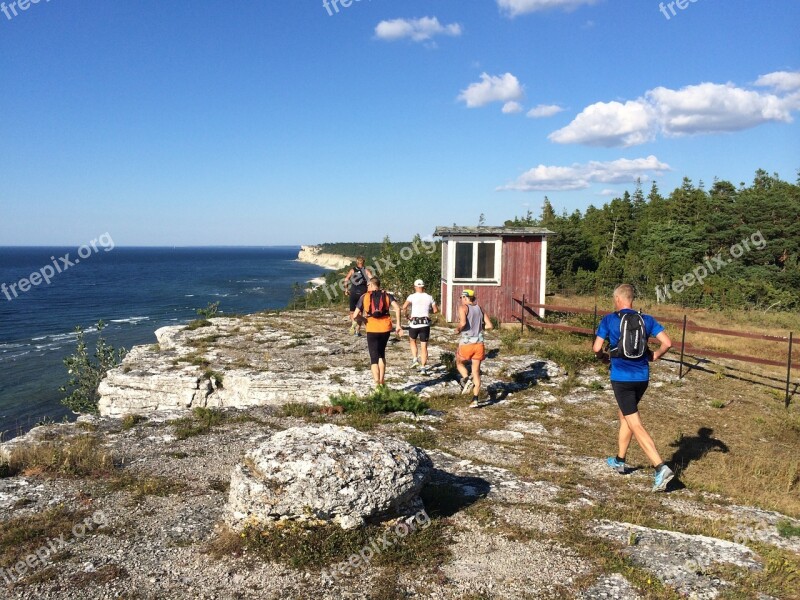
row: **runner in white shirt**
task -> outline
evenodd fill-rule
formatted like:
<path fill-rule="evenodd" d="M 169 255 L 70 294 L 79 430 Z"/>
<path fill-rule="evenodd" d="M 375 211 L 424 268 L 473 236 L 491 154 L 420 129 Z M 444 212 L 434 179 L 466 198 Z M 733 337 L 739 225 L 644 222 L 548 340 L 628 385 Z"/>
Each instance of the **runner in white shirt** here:
<path fill-rule="evenodd" d="M 426 373 L 427 369 L 426 365 L 428 356 L 427 347 L 430 335 L 430 313 L 438 313 L 438 308 L 433 297 L 425 292 L 425 284 L 420 278 L 414 282 L 416 292 L 409 295 L 402 308 L 404 312 L 411 305 L 411 313 L 409 319 L 409 334 L 412 359 L 411 367 L 419 367 L 421 372 Z M 416 343 L 419 338 L 419 351 Z"/>

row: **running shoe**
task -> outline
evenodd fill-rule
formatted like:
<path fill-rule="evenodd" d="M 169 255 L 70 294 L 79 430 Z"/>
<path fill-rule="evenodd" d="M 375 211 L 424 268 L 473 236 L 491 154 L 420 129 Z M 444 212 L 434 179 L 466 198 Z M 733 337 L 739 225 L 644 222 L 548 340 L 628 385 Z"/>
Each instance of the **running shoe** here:
<path fill-rule="evenodd" d="M 668 466 L 664 465 L 660 469 L 656 471 L 654 478 L 654 484 L 652 490 L 654 492 L 666 491 L 668 484 L 674 477 L 674 473 Z"/>
<path fill-rule="evenodd" d="M 616 470 L 619 473 L 624 475 L 626 472 L 626 463 L 623 461 L 619 461 L 616 456 L 612 457 L 608 457 L 606 461 L 607 465 L 612 469 Z"/>
<path fill-rule="evenodd" d="M 411 361 L 410 368 L 416 368 L 420 367 L 419 361 L 418 358 L 415 358 Z"/>
<path fill-rule="evenodd" d="M 484 405 L 477 397 L 473 397 L 473 401 L 470 403 L 469 408 L 480 408 Z"/>
<path fill-rule="evenodd" d="M 350 326 L 349 331 L 350 335 L 356 335 L 356 326 L 355 322 L 352 322 Z"/>
<path fill-rule="evenodd" d="M 462 394 L 467 394 L 472 390 L 474 386 L 474 381 L 470 378 L 468 378 L 464 383 L 462 389 Z"/>

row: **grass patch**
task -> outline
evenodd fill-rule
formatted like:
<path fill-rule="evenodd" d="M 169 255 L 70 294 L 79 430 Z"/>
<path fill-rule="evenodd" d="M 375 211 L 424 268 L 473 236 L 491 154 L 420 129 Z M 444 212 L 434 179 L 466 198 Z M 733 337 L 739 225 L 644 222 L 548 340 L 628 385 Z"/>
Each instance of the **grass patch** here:
<path fill-rule="evenodd" d="M 129 473 L 126 473 L 111 480 L 107 485 L 107 489 L 112 492 L 117 492 L 124 491 L 131 494 L 133 503 L 137 503 L 147 496 L 165 497 L 182 491 L 186 489 L 186 484 L 182 482 L 159 476 L 140 476 Z"/>
<path fill-rule="evenodd" d="M 321 373 L 327 371 L 330 367 L 326 365 L 318 364 L 320 365 L 313 365 L 309 367 L 308 366 L 308 371 L 315 373 Z"/>
<path fill-rule="evenodd" d="M 573 376 L 582 368 L 587 365 L 596 362 L 596 356 L 587 345 L 585 340 L 581 340 L 582 344 L 578 346 L 567 344 L 563 339 L 551 344 L 544 344 L 539 347 L 538 351 L 541 356 L 556 363 L 567 371 L 568 375 Z"/>
<path fill-rule="evenodd" d="M 147 418 L 141 415 L 133 415 L 126 415 L 122 420 L 121 426 L 123 431 L 127 431 L 133 428 L 137 425 L 143 422 L 147 421 Z"/>
<path fill-rule="evenodd" d="M 280 408 L 278 415 L 280 417 L 284 417 L 307 418 L 313 416 L 319 408 L 311 404 L 303 403 L 287 403 Z"/>
<path fill-rule="evenodd" d="M 179 440 L 183 440 L 200 435 L 207 434 L 213 426 L 219 425 L 225 422 L 226 418 L 223 412 L 216 410 L 201 407 L 197 407 L 192 410 L 192 415 L 168 422 L 175 427 L 175 435 Z"/>
<path fill-rule="evenodd" d="M 13 518 L 0 522 L 0 567 L 7 569 L 13 567 L 18 563 L 44 546 L 52 539 L 57 539 L 62 535 L 68 539 L 72 537 L 72 528 L 76 525 L 81 523 L 91 514 L 87 511 L 70 511 L 61 505 L 37 514 Z M 59 554 L 49 556 L 48 560 L 56 562 L 59 558 Z"/>
<path fill-rule="evenodd" d="M 713 408 L 720 409 L 725 407 L 726 405 L 725 401 L 717 399 L 713 399 L 709 402 L 709 406 Z"/>
<path fill-rule="evenodd" d="M 184 330 L 191 331 L 201 328 L 211 326 L 212 324 L 211 322 L 205 319 L 197 319 L 192 321 L 185 326 Z"/>
<path fill-rule="evenodd" d="M 787 538 L 796 537 L 800 537 L 800 526 L 795 525 L 791 522 L 787 520 L 780 520 L 776 525 L 778 532 L 782 537 Z"/>
<path fill-rule="evenodd" d="M 399 411 L 405 411 L 417 414 L 423 414 L 430 407 L 417 394 L 396 390 L 381 386 L 365 397 L 359 397 L 354 394 L 337 394 L 330 397 L 332 406 L 341 406 L 346 413 L 368 413 L 381 415 Z"/>
<path fill-rule="evenodd" d="M 13 449 L 5 466 L 5 476 L 23 475 L 30 476 L 74 477 L 103 477 L 112 473 L 115 467 L 113 454 L 103 446 L 97 438 L 91 435 L 80 435 L 70 439 L 18 446 Z"/>
<path fill-rule="evenodd" d="M 70 585 L 80 589 L 92 586 L 102 586 L 115 580 L 127 578 L 129 575 L 126 569 L 116 564 L 111 563 L 93 571 L 84 572 L 80 572 L 69 578 Z"/>
<path fill-rule="evenodd" d="M 230 480 L 224 480 L 215 478 L 209 481 L 209 489 L 225 494 L 229 493 L 230 485 Z"/>
<path fill-rule="evenodd" d="M 220 372 L 209 369 L 206 369 L 203 374 L 204 378 L 210 381 L 215 381 L 218 388 L 223 388 L 224 375 Z"/>
<path fill-rule="evenodd" d="M 416 430 L 408 433 L 404 435 L 404 439 L 410 444 L 416 447 L 428 449 L 433 449 L 437 447 L 438 443 L 438 437 L 435 432 L 428 430 Z"/>
<path fill-rule="evenodd" d="M 265 529 L 247 528 L 239 535 L 229 530 L 220 533 L 207 547 L 208 553 L 218 559 L 241 555 L 246 549 L 265 561 L 281 563 L 295 569 L 321 570 L 340 564 L 354 576 L 361 574 L 360 570 L 345 564 L 349 557 L 356 555 L 375 541 L 381 550 L 372 557 L 368 566 L 400 567 L 411 570 L 420 568 L 435 569 L 450 558 L 450 534 L 443 520 L 433 520 L 424 528 L 421 522 L 415 530 L 402 537 L 393 526 L 388 528 L 381 525 L 370 525 L 351 530 L 344 530 L 332 524 L 314 526 L 296 522 L 284 522 Z M 380 540 L 385 536 L 392 544 L 385 549 Z"/>

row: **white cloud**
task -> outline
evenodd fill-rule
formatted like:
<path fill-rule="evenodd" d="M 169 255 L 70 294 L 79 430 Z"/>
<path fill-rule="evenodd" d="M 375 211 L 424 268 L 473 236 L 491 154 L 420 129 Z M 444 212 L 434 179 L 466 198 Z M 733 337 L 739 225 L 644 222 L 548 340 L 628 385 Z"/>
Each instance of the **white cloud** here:
<path fill-rule="evenodd" d="M 501 10 L 510 17 L 514 17 L 525 14 L 552 9 L 556 9 L 573 10 L 583 5 L 590 5 L 595 4 L 598 0 L 497 0 L 497 3 Z"/>
<path fill-rule="evenodd" d="M 651 155 L 645 158 L 631 159 L 619 159 L 607 162 L 591 161 L 585 164 L 575 164 L 566 167 L 540 165 L 524 173 L 516 180 L 498 188 L 498 191 L 512 190 L 517 191 L 564 191 L 586 189 L 593 183 L 603 183 L 608 184 L 634 182 L 638 179 L 649 179 L 651 173 L 660 175 L 672 169 L 669 165 L 659 161 L 655 156 Z"/>
<path fill-rule="evenodd" d="M 654 124 L 655 120 L 651 109 L 647 104 L 640 101 L 630 101 L 623 104 L 618 102 L 598 103 L 588 106 L 567 126 L 552 133 L 548 137 L 551 141 L 562 144 L 577 143 L 605 147 L 638 145 L 653 139 L 655 135 Z"/>
<path fill-rule="evenodd" d="M 443 26 L 436 17 L 423 17 L 418 19 L 398 19 L 381 21 L 375 28 L 375 34 L 378 39 L 389 41 L 395 41 L 408 38 L 416 42 L 427 42 L 437 35 L 460 36 L 462 32 L 461 24 L 455 23 Z"/>
<path fill-rule="evenodd" d="M 603 196 L 613 196 L 617 194 L 618 193 L 614 190 L 610 189 L 604 189 L 598 193 L 598 195 Z"/>
<path fill-rule="evenodd" d="M 755 85 L 761 87 L 769 87 L 778 92 L 788 92 L 800 89 L 800 71 L 793 72 L 779 71 L 760 76 L 756 81 Z"/>
<path fill-rule="evenodd" d="M 790 122 L 792 119 L 790 111 L 782 100 L 774 95 L 738 88 L 731 84 L 722 85 L 709 83 L 704 83 L 699 85 L 689 86 L 677 91 L 661 87 L 647 92 L 647 98 L 659 113 L 659 124 L 664 133 L 672 135 L 737 131 L 754 127 L 770 121 Z"/>
<path fill-rule="evenodd" d="M 544 118 L 553 116 L 558 113 L 564 111 L 565 109 L 557 105 L 549 105 L 541 104 L 528 111 L 527 116 L 531 118 Z"/>
<path fill-rule="evenodd" d="M 701 83 L 676 90 L 660 87 L 647 91 L 642 98 L 625 102 L 598 102 L 587 107 L 567 126 L 550 134 L 549 139 L 554 142 L 566 144 L 573 143 L 607 147 L 620 146 L 627 147 L 653 141 L 657 135 L 673 136 L 740 131 L 769 122 L 792 122 L 792 111 L 800 110 L 800 92 L 783 96 L 738 87 L 731 83 L 725 84 Z M 788 86 L 793 85 L 789 74 L 770 74 L 759 79 L 774 85 Z"/>
<path fill-rule="evenodd" d="M 458 100 L 464 101 L 469 108 L 481 107 L 494 102 L 502 102 L 506 103 L 522 99 L 524 92 L 523 88 L 516 77 L 509 72 L 501 76 L 491 76 L 486 73 L 482 73 L 480 82 L 473 83 L 459 93 Z"/>
<path fill-rule="evenodd" d="M 514 101 L 511 101 L 504 104 L 502 111 L 505 114 L 515 114 L 521 112 L 523 109 L 522 105 L 518 102 Z"/>

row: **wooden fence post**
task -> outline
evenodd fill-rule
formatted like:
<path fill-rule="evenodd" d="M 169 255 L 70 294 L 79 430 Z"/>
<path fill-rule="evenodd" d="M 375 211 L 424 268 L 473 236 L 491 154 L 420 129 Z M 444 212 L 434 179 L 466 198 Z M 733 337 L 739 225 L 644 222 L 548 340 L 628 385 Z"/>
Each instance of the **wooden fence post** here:
<path fill-rule="evenodd" d="M 524 333 L 525 329 L 525 294 L 522 295 L 521 310 L 521 333 Z"/>
<path fill-rule="evenodd" d="M 790 397 L 789 392 L 790 386 L 791 366 L 793 338 L 793 332 L 790 331 L 789 338 L 787 369 L 786 389 L 785 402 L 785 407 L 788 408 L 790 403 Z"/>
<path fill-rule="evenodd" d="M 679 370 L 679 379 L 682 379 L 683 374 L 682 370 L 684 358 L 685 345 L 685 341 L 687 321 L 687 317 L 688 316 L 684 315 L 683 324 L 681 346 L 681 350 Z"/>
<path fill-rule="evenodd" d="M 597 332 L 597 305 L 594 306 L 593 325 L 593 332 Z"/>

